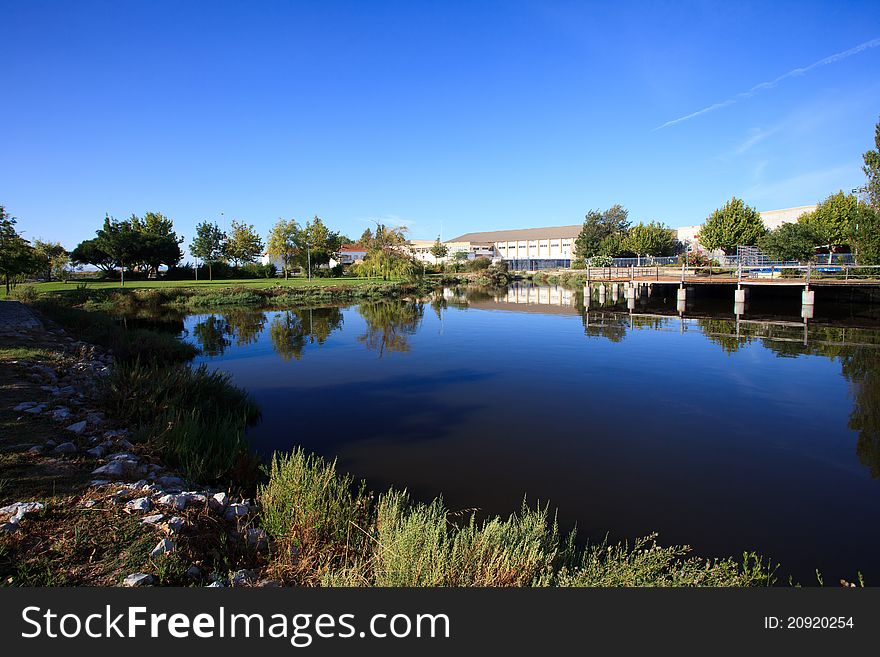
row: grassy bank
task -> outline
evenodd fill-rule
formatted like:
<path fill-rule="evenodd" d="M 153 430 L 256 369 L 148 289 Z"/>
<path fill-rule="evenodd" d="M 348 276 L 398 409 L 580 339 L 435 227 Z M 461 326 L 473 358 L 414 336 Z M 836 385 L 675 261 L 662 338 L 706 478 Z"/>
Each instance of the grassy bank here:
<path fill-rule="evenodd" d="M 274 576 L 298 585 L 355 586 L 757 586 L 773 584 L 773 570 L 755 554 L 744 554 L 741 559 L 705 559 L 691 555 L 688 546 L 661 547 L 652 535 L 629 543 L 578 546 L 573 533 L 562 538 L 547 507 L 524 507 L 507 518 L 494 517 L 478 523 L 472 515 L 452 514 L 440 498 L 427 503 L 412 500 L 406 492 L 393 490 L 377 495 L 367 491 L 365 484 L 337 472 L 334 464 L 298 449 L 289 454 L 275 455 L 268 482 L 259 491 L 263 526 L 276 541 L 270 568 Z"/>

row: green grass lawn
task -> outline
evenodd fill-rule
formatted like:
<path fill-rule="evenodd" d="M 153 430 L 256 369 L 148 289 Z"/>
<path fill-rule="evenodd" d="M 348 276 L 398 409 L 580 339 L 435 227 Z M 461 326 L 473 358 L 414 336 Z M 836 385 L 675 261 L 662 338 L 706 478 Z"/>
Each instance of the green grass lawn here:
<path fill-rule="evenodd" d="M 233 279 L 209 281 L 205 280 L 142 280 L 125 282 L 125 289 L 149 288 L 182 287 L 210 289 L 220 289 L 228 287 L 241 287 L 264 288 L 275 286 L 304 287 L 325 287 L 358 286 L 382 283 L 382 278 L 314 278 L 310 279 L 295 277 L 286 280 L 282 278 L 262 279 Z M 33 284 L 39 294 L 75 290 L 78 285 L 85 283 L 89 289 L 120 289 L 119 281 L 77 280 L 73 280 L 66 283 L 61 282 L 41 283 Z M 383 281 L 391 284 L 399 281 Z M 0 290 L 0 295 L 5 296 L 5 292 Z"/>

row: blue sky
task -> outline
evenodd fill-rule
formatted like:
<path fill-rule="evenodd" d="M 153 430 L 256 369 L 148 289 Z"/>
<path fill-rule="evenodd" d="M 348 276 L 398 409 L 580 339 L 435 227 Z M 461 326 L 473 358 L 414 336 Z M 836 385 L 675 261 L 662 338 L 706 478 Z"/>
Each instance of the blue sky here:
<path fill-rule="evenodd" d="M 94 234 L 106 212 L 120 218 L 154 209 L 168 214 L 189 242 L 197 221 L 240 219 L 255 224 L 263 235 L 279 217 L 305 220 L 316 214 L 354 238 L 375 220 L 408 225 L 414 238 L 452 237 L 465 231 L 579 223 L 587 210 L 622 203 L 635 221 L 659 220 L 673 226 L 698 223 L 733 194 L 762 210 L 813 203 L 833 192 L 862 184 L 861 153 L 871 147 L 880 105 L 880 2 L 640 3 L 528 2 L 57 2 L 0 0 L 5 52 L 0 60 L 0 199 L 28 237 L 57 238 L 69 247 Z"/>

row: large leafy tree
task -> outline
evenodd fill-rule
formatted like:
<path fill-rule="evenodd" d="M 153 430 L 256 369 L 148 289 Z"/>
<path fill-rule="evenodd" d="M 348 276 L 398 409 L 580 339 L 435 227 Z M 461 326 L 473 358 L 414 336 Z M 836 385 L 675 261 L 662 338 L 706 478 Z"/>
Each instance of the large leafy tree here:
<path fill-rule="evenodd" d="M 338 232 L 329 230 L 319 217 L 315 216 L 311 221 L 307 222 L 298 236 L 300 243 L 299 255 L 300 263 L 305 265 L 310 274 L 312 267 L 327 266 L 330 260 L 337 257 L 342 244 L 342 239 Z"/>
<path fill-rule="evenodd" d="M 171 219 L 161 213 L 155 212 L 147 212 L 143 218 L 133 215 L 130 219 L 133 229 L 140 234 L 140 248 L 139 259 L 141 263 L 158 275 L 159 266 L 173 267 L 179 263 L 183 255 L 179 245 L 183 242 L 183 237 L 178 237 L 173 228 L 173 223 Z"/>
<path fill-rule="evenodd" d="M 93 238 L 82 242 L 70 252 L 70 260 L 76 265 L 92 265 L 109 274 L 115 267 L 115 263 L 111 255 L 102 249 L 97 238 Z"/>
<path fill-rule="evenodd" d="M 208 266 L 209 274 L 209 280 L 212 280 L 212 268 L 214 263 L 220 262 L 224 259 L 226 235 L 217 224 L 205 221 L 196 225 L 196 235 L 191 242 L 189 250 L 193 257 L 200 259 Z"/>
<path fill-rule="evenodd" d="M 585 216 L 583 227 L 575 242 L 575 254 L 580 259 L 584 259 L 599 255 L 619 255 L 619 251 L 623 248 L 623 240 L 630 227 L 628 212 L 623 206 L 617 204 L 604 211 L 590 210 Z"/>
<path fill-rule="evenodd" d="M 301 230 L 295 219 L 285 220 L 280 218 L 270 231 L 267 243 L 267 251 L 270 257 L 277 259 L 281 262 L 286 280 L 296 262 L 303 240 L 301 236 Z"/>
<path fill-rule="evenodd" d="M 106 215 L 103 228 L 97 231 L 97 246 L 109 255 L 120 270 L 120 286 L 124 286 L 125 274 L 125 269 L 138 261 L 143 253 L 143 241 L 140 234 L 132 225 L 131 221 L 118 221 L 108 215 Z"/>
<path fill-rule="evenodd" d="M 867 182 L 866 186 L 868 203 L 875 209 L 880 211 L 880 120 L 875 127 L 874 142 L 875 140 L 875 148 L 863 154 L 863 159 L 864 163 L 863 170 L 867 178 Z"/>
<path fill-rule="evenodd" d="M 225 256 L 237 266 L 246 263 L 254 262 L 262 253 L 264 249 L 263 241 L 253 225 L 233 220 L 231 224 L 231 228 L 225 243 Z"/>
<path fill-rule="evenodd" d="M 35 268 L 37 262 L 34 250 L 28 241 L 19 235 L 15 227 L 17 220 L 6 212 L 5 207 L 0 204 L 0 270 L 3 274 L 5 279 L 6 294 L 9 295 L 11 278 L 23 274 L 32 272 Z"/>
<path fill-rule="evenodd" d="M 70 259 L 69 255 L 62 245 L 58 242 L 46 241 L 39 239 L 34 239 L 33 246 L 37 265 L 41 274 L 45 275 L 47 280 L 51 281 L 54 273 L 56 277 L 61 278 Z"/>
<path fill-rule="evenodd" d="M 405 250 L 407 228 L 403 226 L 392 227 L 378 222 L 375 231 L 365 231 L 361 239 L 367 253 L 363 261 L 357 264 L 353 269 L 357 275 L 364 277 L 381 277 L 386 280 L 390 278 L 411 278 L 423 270 Z"/>
<path fill-rule="evenodd" d="M 700 230 L 699 241 L 706 249 L 711 250 L 721 249 L 727 254 L 735 252 L 737 246 L 754 246 L 763 235 L 767 232 L 760 215 L 755 209 L 745 204 L 742 199 L 734 197 L 722 207 L 714 211 L 707 219 Z"/>
<path fill-rule="evenodd" d="M 812 227 L 804 223 L 786 223 L 767 233 L 759 239 L 758 244 L 761 251 L 775 260 L 782 261 L 808 261 L 813 259 L 815 254 L 815 247 L 821 242 Z"/>
<path fill-rule="evenodd" d="M 852 246 L 856 253 L 859 264 L 868 265 L 880 265 L 880 210 L 862 202 L 859 206 L 850 241 Z"/>
<path fill-rule="evenodd" d="M 624 238 L 622 245 L 625 250 L 631 251 L 637 255 L 661 256 L 674 254 L 677 243 L 677 237 L 675 231 L 658 222 L 652 222 L 645 224 L 637 224 L 630 229 Z"/>
<path fill-rule="evenodd" d="M 797 221 L 810 228 L 815 234 L 817 238 L 817 243 L 827 247 L 828 251 L 828 262 L 831 263 L 833 247 L 848 244 L 853 233 L 860 212 L 858 200 L 856 196 L 839 191 L 818 204 L 814 211 L 803 215 Z"/>

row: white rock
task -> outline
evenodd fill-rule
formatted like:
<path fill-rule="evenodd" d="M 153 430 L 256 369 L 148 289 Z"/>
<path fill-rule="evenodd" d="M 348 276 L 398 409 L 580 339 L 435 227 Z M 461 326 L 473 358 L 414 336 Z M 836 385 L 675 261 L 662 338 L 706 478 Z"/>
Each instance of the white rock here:
<path fill-rule="evenodd" d="M 61 421 L 69 419 L 71 416 L 70 410 L 64 407 L 59 407 L 54 410 L 52 414 L 53 419 L 57 421 Z"/>
<path fill-rule="evenodd" d="M 78 449 L 74 443 L 69 441 L 60 444 L 54 448 L 53 452 L 57 454 L 72 454 L 77 453 Z"/>
<path fill-rule="evenodd" d="M 30 401 L 22 402 L 14 407 L 13 410 L 19 412 L 24 411 L 38 405 L 37 402 Z"/>
<path fill-rule="evenodd" d="M 229 498 L 228 494 L 225 492 L 218 492 L 212 496 L 208 500 L 209 507 L 214 510 L 222 510 L 227 506 Z"/>
<path fill-rule="evenodd" d="M 30 453 L 36 454 L 41 453 L 44 451 L 44 447 L 39 445 L 36 445 L 32 447 L 27 451 Z"/>
<path fill-rule="evenodd" d="M 234 503 L 229 505 L 224 515 L 225 520 L 232 520 L 246 516 L 249 512 L 249 507 L 247 504 L 239 503 Z"/>
<path fill-rule="evenodd" d="M 153 583 L 153 578 L 151 575 L 143 573 L 134 573 L 126 577 L 123 582 L 123 587 L 133 587 L 148 586 Z"/>
<path fill-rule="evenodd" d="M 96 446 L 96 447 L 89 449 L 86 453 L 93 456 L 97 458 L 102 458 L 106 451 L 104 447 L 100 445 Z"/>
<path fill-rule="evenodd" d="M 47 404 L 42 403 L 35 406 L 28 408 L 24 410 L 25 413 L 34 414 L 38 414 L 47 408 Z"/>
<path fill-rule="evenodd" d="M 187 499 L 185 496 L 178 494 L 167 494 L 162 496 L 158 499 L 158 503 L 163 505 L 172 507 L 178 510 L 182 510 L 186 509 Z"/>
<path fill-rule="evenodd" d="M 72 424 L 66 427 L 67 430 L 79 435 L 85 431 L 87 424 L 85 420 Z"/>
<path fill-rule="evenodd" d="M 174 542 L 168 539 L 162 539 L 150 553 L 150 557 L 153 558 L 172 552 L 176 547 Z"/>
<path fill-rule="evenodd" d="M 199 579 L 202 573 L 199 567 L 195 565 L 191 565 L 186 571 L 186 574 L 189 578 L 194 579 Z"/>
<path fill-rule="evenodd" d="M 146 516 L 142 519 L 142 523 L 147 524 L 154 525 L 158 525 L 164 518 L 164 514 L 155 514 L 153 515 Z"/>
<path fill-rule="evenodd" d="M 125 469 L 123 462 L 114 461 L 99 467 L 93 470 L 92 474 L 100 474 L 112 477 L 120 477 L 124 475 Z"/>
<path fill-rule="evenodd" d="M 131 511 L 138 512 L 148 512 L 152 507 L 152 503 L 148 497 L 142 497 L 130 501 L 126 503 L 125 508 Z"/>
<path fill-rule="evenodd" d="M 12 517 L 8 518 L 11 521 L 17 522 L 23 518 L 26 514 L 38 512 L 44 510 L 44 504 L 37 502 L 17 502 L 0 508 L 0 515 L 4 515 L 8 514 Z"/>
<path fill-rule="evenodd" d="M 175 476 L 163 476 L 158 479 L 157 482 L 162 488 L 171 492 L 178 492 L 182 490 L 186 487 L 186 483 L 182 478 Z"/>
<path fill-rule="evenodd" d="M 175 533 L 180 531 L 186 524 L 186 521 L 183 517 L 175 516 L 168 521 L 168 527 L 170 531 Z"/>

